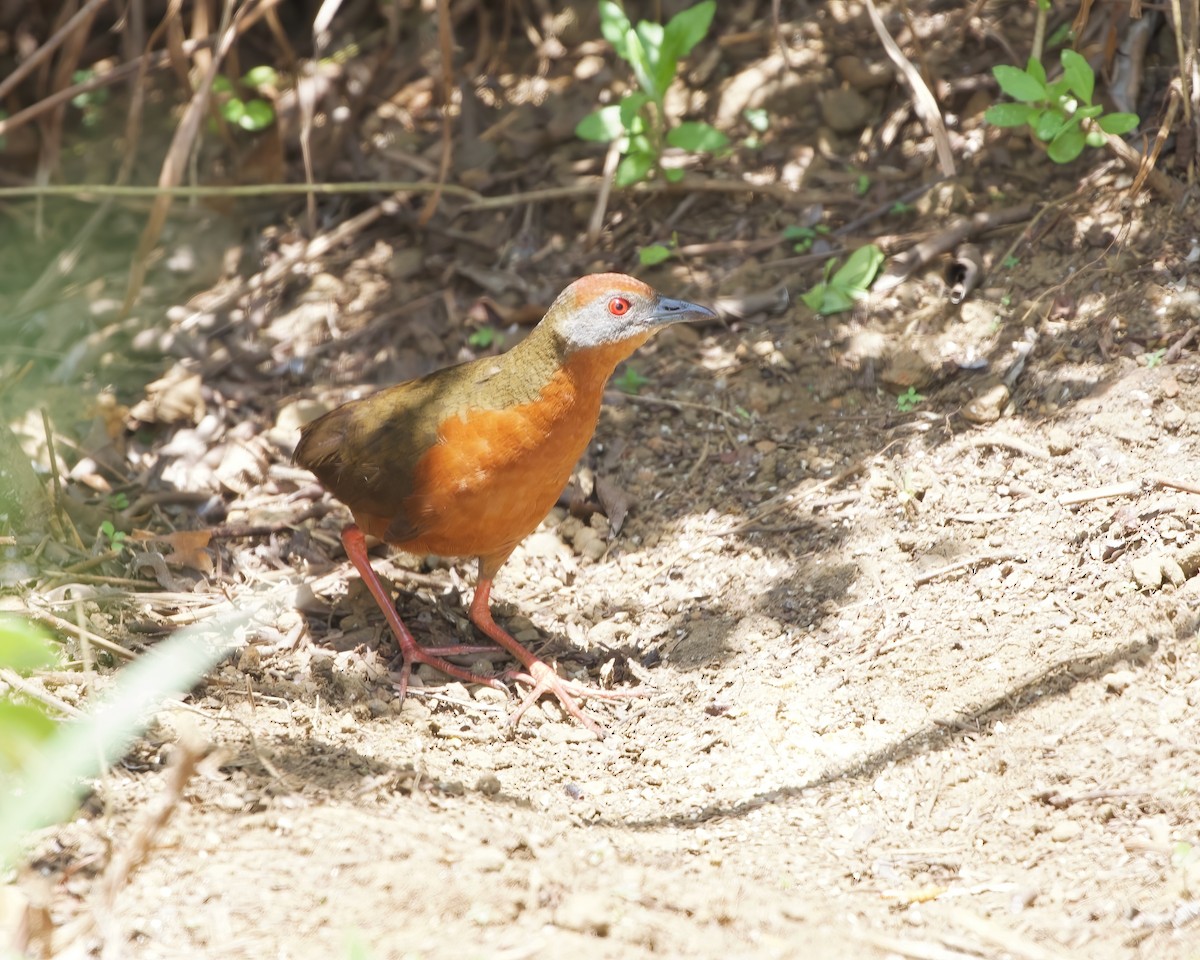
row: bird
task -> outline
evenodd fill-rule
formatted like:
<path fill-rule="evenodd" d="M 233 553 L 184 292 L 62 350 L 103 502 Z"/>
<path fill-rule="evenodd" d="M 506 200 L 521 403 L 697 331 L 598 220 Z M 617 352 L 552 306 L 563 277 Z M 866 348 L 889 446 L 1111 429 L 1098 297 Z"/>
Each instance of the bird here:
<path fill-rule="evenodd" d="M 661 295 L 644 282 L 620 273 L 587 274 L 565 287 L 527 337 L 505 353 L 456 364 L 345 403 L 303 426 L 293 460 L 313 473 L 325 489 L 349 508 L 352 520 L 341 532 L 342 545 L 385 617 L 399 647 L 399 697 L 404 698 L 413 664 L 422 662 L 454 678 L 507 690 L 498 678 L 475 675 L 443 659 L 479 647 L 419 647 L 367 558 L 367 535 L 411 554 L 474 558 L 479 566 L 468 617 L 474 626 L 516 659 L 521 666 L 504 677 L 529 688 L 508 721 L 511 728 L 541 695 L 551 695 L 588 730 L 602 740 L 606 731 L 577 701 L 614 695 L 564 678 L 495 623 L 489 603 L 495 576 L 518 544 L 538 527 L 560 496 L 597 426 L 605 386 L 617 366 L 659 330 L 673 323 L 715 320 L 717 314 L 706 306 Z"/>

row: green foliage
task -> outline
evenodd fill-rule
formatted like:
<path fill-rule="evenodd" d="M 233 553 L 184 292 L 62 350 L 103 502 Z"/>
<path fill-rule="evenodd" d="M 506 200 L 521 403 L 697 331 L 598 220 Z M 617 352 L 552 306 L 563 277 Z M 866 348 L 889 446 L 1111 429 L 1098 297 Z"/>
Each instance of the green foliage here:
<path fill-rule="evenodd" d="M 856 179 L 854 186 L 854 191 L 857 196 L 863 196 L 869 191 L 872 182 L 869 176 L 865 173 L 860 173 Z"/>
<path fill-rule="evenodd" d="M 489 325 L 481 327 L 473 331 L 467 338 L 469 345 L 478 349 L 489 349 L 494 345 L 498 346 L 502 345 L 504 337 L 502 333 Z"/>
<path fill-rule="evenodd" d="M 661 243 L 655 243 L 639 249 L 639 261 L 642 266 L 653 266 L 662 263 L 671 257 L 673 252 L 671 248 Z"/>
<path fill-rule="evenodd" d="M 769 129 L 770 121 L 768 113 L 764 108 L 745 108 L 742 113 L 743 117 L 754 132 L 743 141 L 743 145 L 750 149 L 757 149 L 761 147 L 760 135 L 764 133 Z"/>
<path fill-rule="evenodd" d="M 803 302 L 817 313 L 827 315 L 850 310 L 856 301 L 865 297 L 884 259 L 884 253 L 875 244 L 868 244 L 852 253 L 841 268 L 833 272 L 835 260 L 831 258 L 825 265 L 825 279 L 802 297 Z"/>
<path fill-rule="evenodd" d="M 1067 20 L 1058 27 L 1047 39 L 1045 45 L 1047 49 L 1052 49 L 1057 48 L 1066 43 L 1074 42 L 1075 35 L 1070 20 Z"/>
<path fill-rule="evenodd" d="M 245 627 L 262 608 L 261 602 L 242 601 L 241 610 L 180 631 L 123 670 L 101 700 L 82 717 L 67 723 L 52 723 L 53 730 L 37 743 L 37 750 L 25 752 L 21 766 L 11 773 L 0 766 L 0 871 L 12 863 L 29 832 L 67 817 L 75 808 L 85 780 L 122 755 L 165 698 L 191 687 L 218 661 L 238 647 Z M 25 650 L 20 662 L 29 664 L 29 651 L 38 649 L 29 640 L 33 628 L 20 620 L 0 618 L 0 659 L 6 650 Z M 5 718 L 0 718 L 0 746 L 12 749 Z M 46 662 L 36 655 L 35 662 Z"/>
<path fill-rule="evenodd" d="M 82 112 L 82 121 L 85 127 L 94 127 L 99 123 L 102 115 L 102 106 L 108 101 L 109 92 L 104 86 L 97 89 L 78 94 L 71 99 L 71 104 Z M 97 73 L 91 69 L 75 70 L 72 76 L 73 84 L 85 83 L 93 79 Z"/>
<path fill-rule="evenodd" d="M 253 68 L 244 75 L 238 85 L 225 75 L 218 75 L 214 80 L 212 90 L 216 96 L 222 117 L 229 123 L 251 132 L 259 132 L 271 126 L 275 120 L 275 111 L 270 102 L 258 97 L 244 98 L 238 95 L 237 86 L 257 91 L 278 85 L 279 80 L 277 72 L 270 66 L 264 65 Z"/>
<path fill-rule="evenodd" d="M 647 378 L 640 374 L 634 366 L 627 364 L 624 368 L 622 375 L 613 382 L 623 392 L 633 395 L 638 394 L 642 386 L 649 382 Z"/>
<path fill-rule="evenodd" d="M 663 169 L 660 162 L 664 147 L 673 146 L 691 153 L 714 153 L 727 147 L 729 137 L 707 124 L 691 121 L 670 126 L 664 104 L 666 92 L 676 75 L 679 62 L 706 36 L 716 10 L 716 0 L 706 0 L 679 12 L 665 25 L 643 20 L 634 26 L 616 0 L 600 0 L 601 33 L 632 70 L 638 89 L 626 94 L 618 104 L 606 106 L 581 119 L 574 133 L 584 141 L 617 142 L 622 157 L 614 177 L 617 186 L 627 186 L 649 177 L 656 169 L 670 182 L 682 179 L 682 169 Z"/>
<path fill-rule="evenodd" d="M 743 116 L 751 127 L 756 133 L 765 133 L 769 128 L 769 116 L 767 110 L 760 108 L 747 108 L 743 110 Z"/>
<path fill-rule="evenodd" d="M 901 216 L 906 215 L 914 211 L 915 207 L 911 204 L 901 201 L 894 202 L 889 210 L 889 214 L 893 216 Z"/>
<path fill-rule="evenodd" d="M 1160 365 L 1165 357 L 1166 351 L 1165 347 L 1143 354 L 1147 368 L 1152 369 Z"/>
<path fill-rule="evenodd" d="M 106 520 L 101 523 L 99 530 L 99 534 L 108 541 L 111 550 L 121 551 L 124 547 L 124 542 L 127 536 L 124 531 L 117 530 L 111 521 Z"/>
<path fill-rule="evenodd" d="M 897 410 L 902 413 L 907 413 L 911 412 L 921 403 L 926 399 L 923 395 L 918 392 L 914 386 L 909 386 L 907 390 L 897 396 L 896 401 Z"/>
<path fill-rule="evenodd" d="M 811 249 L 815 240 L 819 236 L 830 233 L 828 226 L 822 224 L 818 224 L 812 227 L 793 225 L 784 229 L 784 238 L 793 242 L 793 250 L 797 253 L 806 253 Z"/>
<path fill-rule="evenodd" d="M 111 509 L 118 511 L 126 510 L 129 506 L 128 496 L 123 492 L 118 492 L 108 496 L 108 503 Z"/>
<path fill-rule="evenodd" d="M 668 243 L 654 243 L 639 249 L 639 261 L 642 266 L 653 266 L 664 262 L 673 256 L 677 248 L 678 240 L 677 233 L 673 233 L 671 239 Z"/>
<path fill-rule="evenodd" d="M 55 725 L 39 705 L 16 701 L 7 695 L 0 698 L 0 779 L 7 778 L 24 765 L 36 752 L 42 743 L 54 733 Z M 12 669 L 20 675 L 55 664 L 56 654 L 48 635 L 23 619 L 7 614 L 0 614 L 0 668 Z"/>
<path fill-rule="evenodd" d="M 1094 73 L 1084 57 L 1069 48 L 1061 51 L 1062 78 L 1049 84 L 1042 62 L 1031 57 L 1025 70 L 1009 65 L 996 65 L 993 73 L 1003 92 L 1017 102 L 995 104 L 985 112 L 985 121 L 995 126 L 1005 128 L 1028 126 L 1032 135 L 1046 146 L 1048 156 L 1057 163 L 1067 163 L 1077 158 L 1086 146 L 1098 147 L 1104 144 L 1106 134 L 1120 135 L 1135 129 L 1140 121 L 1137 115 L 1128 113 L 1103 114 L 1103 106 L 1092 104 L 1095 80 Z"/>
<path fill-rule="evenodd" d="M 1004 257 L 1000 265 L 1005 269 L 1013 269 L 1020 264 L 1020 259 L 1014 255 L 1009 254 Z"/>

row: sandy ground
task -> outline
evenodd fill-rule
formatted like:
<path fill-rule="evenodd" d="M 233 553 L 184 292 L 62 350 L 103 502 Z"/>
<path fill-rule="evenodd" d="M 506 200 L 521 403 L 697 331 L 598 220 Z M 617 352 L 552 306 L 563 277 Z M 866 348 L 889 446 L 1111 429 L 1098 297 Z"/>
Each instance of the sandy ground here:
<path fill-rule="evenodd" d="M 225 531 L 189 562 L 171 564 L 171 592 L 132 550 L 104 570 L 147 581 L 145 593 L 98 593 L 82 606 L 93 627 L 133 646 L 183 610 L 268 588 L 286 591 L 287 603 L 100 781 L 77 819 L 40 835 L 16 885 L 46 921 L 27 946 L 31 955 L 149 958 L 898 957 L 922 960 L 1200 957 L 1200 644 L 1198 638 L 1200 367 L 1195 341 L 1171 350 L 1196 322 L 1193 219 L 1147 195 L 1130 205 L 1127 176 L 1110 166 L 1076 194 L 1076 174 L 1024 156 L 974 173 L 972 201 L 922 209 L 907 229 L 937 231 L 953 213 L 987 208 L 988 185 L 1004 186 L 1004 203 L 1066 198 L 1002 263 L 1026 224 L 981 239 L 987 279 L 960 308 L 949 305 L 936 267 L 836 318 L 819 318 L 797 301 L 819 270 L 735 253 L 638 270 L 629 259 L 641 235 L 617 232 L 608 249 L 515 267 L 493 256 L 513 222 L 507 211 L 471 222 L 472 243 L 434 231 L 421 248 L 387 219 L 269 286 L 240 289 L 230 273 L 133 346 L 133 356 L 176 357 L 163 382 L 117 392 L 140 429 L 109 440 L 141 483 L 194 496 L 157 504 L 139 527 Z M 578 478 L 575 511 L 561 505 L 501 570 L 494 595 L 498 620 L 573 676 L 642 695 L 588 706 L 611 733 L 600 743 L 548 703 L 509 733 L 503 697 L 423 670 L 404 704 L 385 674 L 391 640 L 336 540 L 346 514 L 289 461 L 298 421 L 349 396 L 474 354 L 472 303 L 485 289 L 509 304 L 544 303 L 578 272 L 630 268 L 669 294 L 707 301 L 788 285 L 791 305 L 711 327 L 664 332 L 633 361 L 645 382 L 635 398 L 614 389 Z M 396 584 L 399 611 L 422 643 L 469 641 L 470 566 L 376 552 L 375 566 Z M 794 216 L 769 197 L 713 195 L 673 220 L 692 239 L 768 236 Z M 174 742 L 184 733 L 206 741 L 207 757 L 183 786 L 137 869 L 112 890 L 101 879 L 169 789 Z M 586 202 L 535 217 L 529 248 L 548 250 L 591 214 Z M 297 238 L 284 229 L 261 241 L 251 273 L 288 253 Z M 679 197 L 638 200 L 641 223 L 672 220 Z M 45 683 L 68 702 L 83 702 L 82 687 L 56 678 Z M 503 657 L 483 655 L 463 662 L 499 670 Z M 507 348 L 523 331 L 500 323 Z"/>

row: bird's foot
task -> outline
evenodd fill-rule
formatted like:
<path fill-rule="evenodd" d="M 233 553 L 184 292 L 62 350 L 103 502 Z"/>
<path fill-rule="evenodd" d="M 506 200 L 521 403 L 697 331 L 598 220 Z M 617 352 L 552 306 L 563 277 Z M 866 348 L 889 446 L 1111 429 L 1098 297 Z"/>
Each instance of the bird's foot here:
<path fill-rule="evenodd" d="M 399 654 L 390 662 L 388 670 L 401 702 L 405 699 L 414 663 L 424 663 L 439 671 L 464 682 L 479 684 L 507 692 L 505 685 L 496 678 L 474 674 L 443 659 L 438 654 L 450 655 L 495 650 L 495 647 L 475 647 L 465 646 L 434 648 L 422 648 L 413 642 L 406 644 L 401 641 Z"/>
<path fill-rule="evenodd" d="M 552 666 L 544 661 L 536 659 L 528 666 L 528 673 L 514 670 L 504 674 L 505 678 L 530 687 L 515 711 L 509 716 L 507 723 L 514 727 L 532 704 L 545 692 L 554 695 L 566 711 L 599 739 L 604 739 L 607 731 L 583 710 L 577 700 L 586 698 L 616 700 L 648 695 L 649 691 L 616 691 L 599 689 L 560 677 Z"/>

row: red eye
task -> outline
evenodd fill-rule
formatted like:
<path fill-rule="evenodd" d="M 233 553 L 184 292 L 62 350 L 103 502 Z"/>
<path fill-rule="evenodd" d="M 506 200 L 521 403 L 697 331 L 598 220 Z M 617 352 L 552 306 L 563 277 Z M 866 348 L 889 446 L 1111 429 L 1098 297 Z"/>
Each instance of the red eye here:
<path fill-rule="evenodd" d="M 622 297 L 613 297 L 609 303 L 609 310 L 612 315 L 620 317 L 626 314 L 631 306 L 629 300 Z"/>

